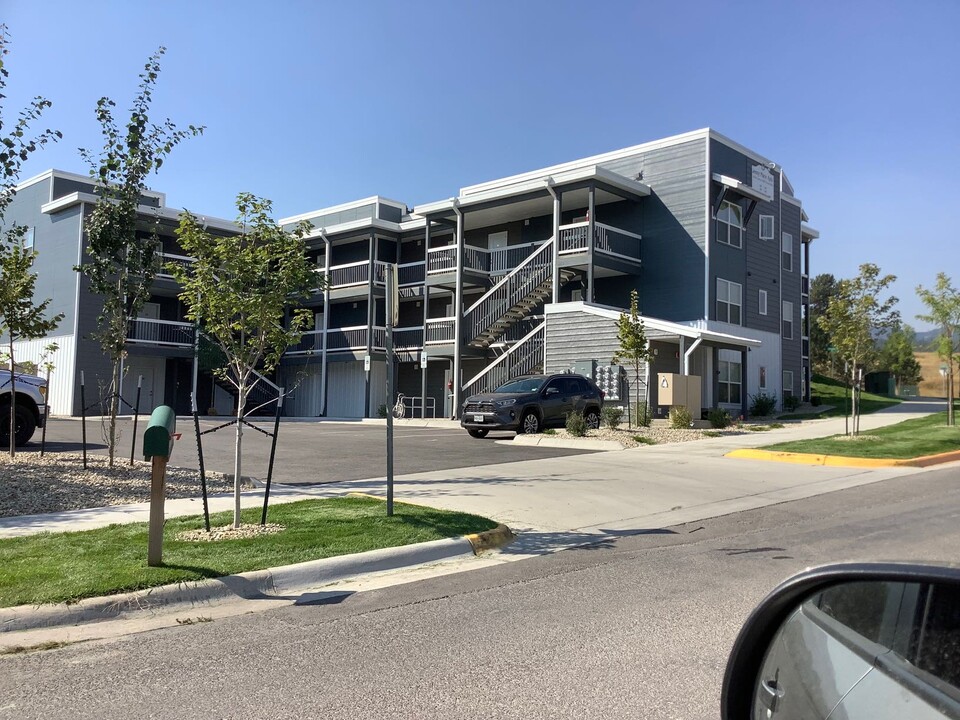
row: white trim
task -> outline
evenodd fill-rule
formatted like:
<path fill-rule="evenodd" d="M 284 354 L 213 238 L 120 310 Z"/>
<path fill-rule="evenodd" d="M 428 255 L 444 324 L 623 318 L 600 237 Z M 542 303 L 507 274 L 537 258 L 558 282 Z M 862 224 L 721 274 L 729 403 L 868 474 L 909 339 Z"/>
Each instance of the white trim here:
<path fill-rule="evenodd" d="M 50 214 L 58 212 L 78 204 L 90 203 L 95 205 L 101 198 L 91 193 L 74 192 L 40 206 L 40 211 L 45 214 Z M 151 215 L 170 220 L 179 220 L 184 210 L 164 206 L 156 207 L 138 204 L 137 211 L 144 215 Z M 232 232 L 240 232 L 239 226 L 234 222 L 218 218 L 201 215 L 195 215 L 196 219 L 205 226 Z"/>
<path fill-rule="evenodd" d="M 47 179 L 59 178 L 89 184 L 97 187 L 97 180 L 89 175 L 82 175 L 52 168 L 19 183 L 15 186 L 15 190 L 18 191 L 37 183 Z M 159 200 L 161 206 L 165 206 L 166 194 L 162 192 L 152 190 L 145 188 L 141 194 L 149 197 L 153 197 Z M 51 181 L 51 190 L 50 197 L 52 201 L 52 188 L 53 184 Z"/>
<path fill-rule="evenodd" d="M 759 347 L 763 342 L 756 339 L 719 332 L 688 324 L 678 323 L 650 317 L 641 316 L 645 327 L 686 338 L 702 338 L 707 341 L 711 341 L 747 347 Z M 620 315 L 628 311 L 624 309 L 580 301 L 545 304 L 544 315 L 580 312 L 619 321 Z"/>
<path fill-rule="evenodd" d="M 539 178 L 625 158 L 640 153 L 661 149 L 707 137 L 710 132 L 709 127 L 637 145 L 555 165 L 540 169 L 460 188 L 461 197 L 520 183 L 535 178 Z"/>
<path fill-rule="evenodd" d="M 791 273 L 793 272 L 794 259 L 793 246 L 793 237 L 792 233 L 782 232 L 781 235 L 781 251 L 780 255 L 781 261 L 781 270 Z M 785 254 L 790 256 L 790 267 L 788 268 L 783 266 L 783 257 Z M 787 238 L 789 238 L 789 250 L 784 250 L 784 243 Z"/>
<path fill-rule="evenodd" d="M 814 228 L 810 226 L 805 223 L 801 223 L 801 239 L 805 237 L 812 239 L 818 239 L 820 236 L 820 232 Z"/>
<path fill-rule="evenodd" d="M 305 239 L 309 240 L 321 237 L 322 233 L 329 235 L 334 234 L 339 234 L 372 228 L 382 230 L 386 232 L 398 233 L 402 231 L 401 224 L 375 218 L 363 218 L 363 219 L 341 223 L 337 225 L 326 226 L 315 228 L 305 235 Z M 392 240 L 396 240 L 396 238 L 381 236 L 377 236 Z"/>
<path fill-rule="evenodd" d="M 733 248 L 742 250 L 744 245 L 743 209 L 737 204 L 728 200 L 724 200 L 721 204 L 720 211 L 716 214 L 715 219 L 717 223 L 721 223 L 727 226 L 726 239 L 721 239 L 719 235 L 719 227 L 717 227 L 716 241 Z M 734 210 L 739 220 L 737 224 L 730 223 L 720 217 L 720 213 L 728 206 Z M 736 228 L 739 232 L 739 244 L 735 245 L 729 241 L 730 233 L 730 228 Z"/>
<path fill-rule="evenodd" d="M 776 231 L 776 216 L 771 214 L 759 214 L 759 226 L 758 230 L 759 234 L 759 239 L 762 240 L 767 241 L 775 239 Z M 765 236 L 764 231 L 764 219 L 769 219 L 770 223 L 769 231 L 769 235 Z"/>
<path fill-rule="evenodd" d="M 728 309 L 726 320 L 719 317 L 719 308 L 717 307 L 716 316 L 718 322 L 722 322 L 726 324 L 742 326 L 744 323 L 744 309 L 743 284 L 728 280 L 718 276 L 716 279 L 716 302 L 717 306 L 722 302 L 729 306 L 735 306 L 739 308 L 739 322 L 733 323 L 730 319 L 730 313 Z M 729 286 L 736 286 L 739 291 L 740 299 L 739 303 L 734 303 L 729 300 L 720 300 L 719 293 L 720 283 L 725 283 Z M 728 297 L 730 289 L 728 286 Z"/>
<path fill-rule="evenodd" d="M 777 171 L 782 173 L 782 169 L 778 164 L 740 144 L 726 136 L 713 129 L 708 128 L 707 131 L 710 138 L 719 142 L 745 155 L 755 161 L 768 166 L 772 170 Z"/>
<path fill-rule="evenodd" d="M 727 187 L 744 196 L 758 201 L 769 202 L 774 199 L 756 190 L 749 185 L 735 178 L 717 173 L 713 173 L 711 176 L 713 180 Z"/>
<path fill-rule="evenodd" d="M 758 314 L 765 316 L 768 314 L 768 291 L 764 289 L 759 289 L 758 300 Z"/>
<path fill-rule="evenodd" d="M 794 196 L 781 192 L 781 199 L 797 207 L 802 209 L 802 201 Z"/>
<path fill-rule="evenodd" d="M 792 301 L 782 300 L 781 315 L 781 335 L 784 340 L 794 340 L 794 310 Z M 790 330 L 790 336 L 786 335 L 783 331 L 785 322 L 789 322 Z M 788 310 L 787 306 L 789 306 L 789 319 L 787 319 Z"/>
<path fill-rule="evenodd" d="M 321 208 L 296 215 L 278 219 L 278 224 L 282 225 L 297 222 L 315 217 L 373 204 L 383 204 L 402 209 L 405 213 L 407 208 L 406 204 L 401 202 L 383 197 L 378 195 L 374 195 L 361 199 L 347 202 L 332 206 Z"/>
<path fill-rule="evenodd" d="M 710 317 L 710 258 L 712 218 L 711 181 L 711 148 L 709 130 L 704 137 L 705 147 L 705 157 L 704 178 L 705 186 L 704 209 L 705 214 L 704 239 L 704 312 L 703 317 L 704 321 L 708 321 Z"/>

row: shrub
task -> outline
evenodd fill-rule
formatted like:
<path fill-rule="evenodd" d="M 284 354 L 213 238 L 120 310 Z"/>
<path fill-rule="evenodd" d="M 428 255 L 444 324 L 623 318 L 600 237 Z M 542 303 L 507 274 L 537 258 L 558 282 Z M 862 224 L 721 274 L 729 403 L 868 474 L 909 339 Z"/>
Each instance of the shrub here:
<path fill-rule="evenodd" d="M 785 427 L 786 426 L 782 423 L 776 422 L 769 424 L 770 429 L 781 429 Z"/>
<path fill-rule="evenodd" d="M 817 395 L 811 395 L 811 404 L 814 408 L 822 405 L 822 398 Z"/>
<path fill-rule="evenodd" d="M 704 431 L 703 434 L 705 437 L 716 438 L 718 437 L 722 437 L 723 434 L 715 431 Z"/>
<path fill-rule="evenodd" d="M 750 414 L 754 416 L 768 416 L 772 414 L 776 407 L 776 395 L 760 392 L 755 395 L 751 396 Z"/>
<path fill-rule="evenodd" d="M 624 412 L 623 408 L 612 406 L 605 406 L 602 410 L 602 419 L 607 428 L 614 429 L 618 428 L 622 421 Z"/>
<path fill-rule="evenodd" d="M 670 427 L 676 429 L 685 429 L 691 427 L 692 419 L 690 411 L 684 406 L 675 406 L 670 409 L 669 415 Z"/>
<path fill-rule="evenodd" d="M 651 437 L 640 435 L 636 435 L 632 437 L 637 443 L 647 445 L 656 445 L 657 441 Z"/>
<path fill-rule="evenodd" d="M 587 427 L 585 419 L 582 413 L 578 412 L 574 412 L 567 415 L 566 422 L 566 428 L 569 433 L 576 437 L 582 437 L 586 435 Z"/>
<path fill-rule="evenodd" d="M 707 418 L 713 428 L 718 429 L 729 427 L 732 423 L 732 419 L 729 413 L 725 409 L 719 408 L 713 408 L 707 414 Z"/>
<path fill-rule="evenodd" d="M 542 431 L 542 434 L 547 435 L 556 435 L 556 430 L 553 428 L 547 428 Z"/>
<path fill-rule="evenodd" d="M 797 410 L 801 403 L 800 399 L 798 397 L 791 395 L 784 397 L 783 402 L 784 409 L 790 412 Z"/>
<path fill-rule="evenodd" d="M 387 408 L 386 404 L 380 404 L 377 409 L 378 417 L 383 418 L 387 418 Z"/>
<path fill-rule="evenodd" d="M 636 421 L 638 426 L 645 427 L 650 427 L 652 420 L 652 414 L 649 405 L 645 403 L 641 404 L 638 404 L 636 410 Z"/>

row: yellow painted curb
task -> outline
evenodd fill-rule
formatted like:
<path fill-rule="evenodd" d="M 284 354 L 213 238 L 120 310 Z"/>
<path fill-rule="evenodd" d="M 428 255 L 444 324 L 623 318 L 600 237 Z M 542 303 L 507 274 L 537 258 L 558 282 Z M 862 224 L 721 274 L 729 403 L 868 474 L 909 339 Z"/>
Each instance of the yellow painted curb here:
<path fill-rule="evenodd" d="M 887 467 L 926 467 L 949 462 L 960 461 L 960 451 L 954 451 L 933 455 L 902 459 L 878 458 L 862 458 L 830 455 L 799 453 L 753 449 L 740 449 L 729 452 L 726 457 L 798 464 L 838 467 L 878 468 Z"/>
<path fill-rule="evenodd" d="M 487 531 L 464 536 L 472 545 L 475 554 L 480 554 L 481 552 L 505 546 L 514 540 L 516 536 L 509 527 L 501 524 L 495 528 Z"/>

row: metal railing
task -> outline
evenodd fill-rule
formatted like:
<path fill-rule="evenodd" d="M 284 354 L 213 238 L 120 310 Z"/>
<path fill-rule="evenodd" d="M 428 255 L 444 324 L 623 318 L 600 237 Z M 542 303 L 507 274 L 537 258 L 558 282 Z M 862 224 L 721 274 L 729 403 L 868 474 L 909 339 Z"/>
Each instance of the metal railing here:
<path fill-rule="evenodd" d="M 187 267 L 195 262 L 195 258 L 176 254 L 160 252 L 159 255 L 161 264 L 156 276 L 159 278 L 169 279 L 173 279 L 173 275 L 168 268 L 169 265 L 178 265 L 182 267 Z"/>
<path fill-rule="evenodd" d="M 541 322 L 531 331 L 505 353 L 466 383 L 464 389 L 464 397 L 494 390 L 515 377 L 532 373 L 543 367 L 545 342 L 545 323 Z"/>
<path fill-rule="evenodd" d="M 168 321 L 147 318 L 134 318 L 130 320 L 127 339 L 129 343 L 179 347 L 192 347 L 194 342 L 194 324 L 186 322 Z"/>
<path fill-rule="evenodd" d="M 502 247 L 489 250 L 489 270 L 492 276 L 509 273 L 515 267 L 529 257 L 544 241 Z"/>
<path fill-rule="evenodd" d="M 597 222 L 594 225 L 594 248 L 596 252 L 633 261 L 640 261 L 640 246 L 641 236 L 630 232 L 601 223 Z M 559 253 L 566 254 L 585 252 L 588 248 L 589 222 L 580 222 L 566 225 L 560 227 L 560 238 Z"/>
<path fill-rule="evenodd" d="M 286 354 L 313 354 L 322 352 L 323 346 L 323 329 L 304 332 L 299 342 L 291 346 L 287 349 Z"/>
<path fill-rule="evenodd" d="M 368 326 L 355 326 L 342 328 L 328 329 L 327 333 L 328 351 L 365 350 L 367 346 L 368 330 Z"/>
<path fill-rule="evenodd" d="M 455 271 L 457 262 L 457 248 L 454 244 L 449 246 L 437 247 L 428 249 L 427 254 L 427 273 L 431 274 Z"/>
<path fill-rule="evenodd" d="M 406 263 L 398 265 L 398 286 L 401 287 L 416 285 L 424 282 L 425 276 L 425 261 L 410 263 Z"/>
<path fill-rule="evenodd" d="M 478 337 L 492 327 L 494 323 L 503 318 L 508 310 L 527 298 L 538 288 L 550 279 L 552 268 L 552 248 L 553 238 L 538 247 L 535 252 L 499 281 L 486 293 L 463 313 L 471 340 Z"/>
<path fill-rule="evenodd" d="M 448 317 L 444 318 L 436 318 L 426 320 L 425 327 L 425 344 L 452 343 L 455 338 L 455 325 L 458 319 L 454 317 Z"/>
<path fill-rule="evenodd" d="M 334 266 L 329 269 L 329 286 L 332 288 L 338 288 L 364 284 L 369 281 L 370 261 L 361 261 L 352 263 Z"/>

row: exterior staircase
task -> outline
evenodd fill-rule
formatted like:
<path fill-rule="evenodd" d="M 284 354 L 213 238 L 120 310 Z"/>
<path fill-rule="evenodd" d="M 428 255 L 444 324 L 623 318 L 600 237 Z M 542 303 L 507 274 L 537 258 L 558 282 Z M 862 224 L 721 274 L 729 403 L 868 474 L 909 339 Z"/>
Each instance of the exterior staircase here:
<path fill-rule="evenodd" d="M 541 246 L 522 263 L 501 279 L 487 292 L 464 312 L 465 328 L 471 339 L 468 344 L 473 347 L 487 348 L 498 341 L 513 324 L 529 316 L 551 296 L 553 291 L 553 274 L 552 251 L 555 238 L 551 238 Z M 562 268 L 559 273 L 561 286 L 577 275 L 574 271 Z"/>

